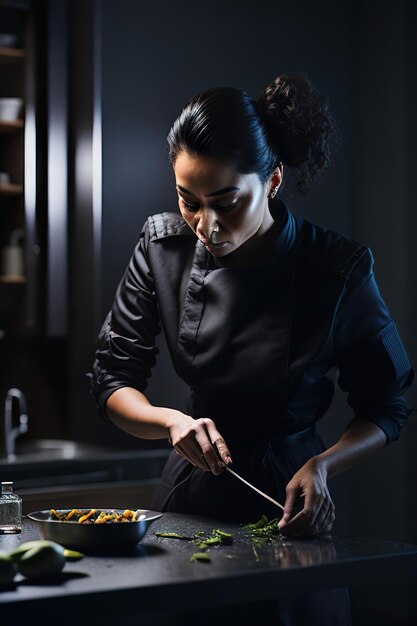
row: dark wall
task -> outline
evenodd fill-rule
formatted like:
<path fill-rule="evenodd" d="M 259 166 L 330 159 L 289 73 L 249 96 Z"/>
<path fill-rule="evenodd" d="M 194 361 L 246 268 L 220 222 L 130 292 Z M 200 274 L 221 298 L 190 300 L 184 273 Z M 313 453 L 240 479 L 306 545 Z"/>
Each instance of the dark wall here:
<path fill-rule="evenodd" d="M 187 99 L 205 88 L 224 85 L 241 87 L 254 97 L 279 73 L 303 71 L 328 98 L 340 129 L 341 145 L 328 172 L 307 196 L 300 196 L 288 184 L 282 196 L 294 212 L 320 224 L 336 229 L 371 247 L 375 257 L 375 273 L 382 292 L 412 360 L 416 364 L 416 330 L 412 321 L 417 311 L 415 283 L 417 268 L 413 255 L 417 229 L 414 207 L 417 199 L 415 141 L 416 88 L 410 78 L 416 75 L 415 21 L 411 2 L 355 1 L 312 3 L 300 0 L 290 3 L 221 0 L 200 2 L 197 16 L 193 1 L 147 5 L 130 0 L 105 0 L 101 1 L 102 39 L 103 200 L 102 315 L 106 313 L 145 218 L 152 213 L 177 210 L 174 178 L 166 156 L 166 134 Z M 417 542 L 415 497 L 417 488 L 413 472 L 417 432 L 415 422 L 411 420 L 400 440 L 365 463 L 333 481 L 332 489 L 338 513 L 336 532 Z M 183 408 L 186 389 L 175 375 L 161 340 L 161 354 L 148 390 L 152 402 Z M 331 409 L 318 428 L 327 444 L 333 444 L 352 415 L 343 393 L 337 390 Z M 415 609 L 409 595 L 398 587 L 381 608 L 396 619 Z M 375 614 L 381 589 L 368 602 Z M 417 405 L 415 387 L 407 395 L 413 407 Z M 359 593 L 358 603 L 368 603 Z"/>
<path fill-rule="evenodd" d="M 330 100 L 343 136 L 343 150 L 337 153 L 331 170 L 308 197 L 300 197 L 287 185 L 284 196 L 294 212 L 349 233 L 351 226 L 349 179 L 351 175 L 350 102 L 346 95 L 350 77 L 349 54 L 349 24 L 343 6 L 324 1 L 318 9 L 306 2 L 275 4 L 262 0 L 256 4 L 256 18 L 253 2 L 224 2 L 206 2 L 199 5 L 199 20 L 195 16 L 195 5 L 191 2 L 164 3 L 162 18 L 160 5 L 139 3 L 131 0 L 101 2 L 102 36 L 103 205 L 102 299 L 104 315 L 111 303 L 114 291 L 132 251 L 143 223 L 148 215 L 163 211 L 177 211 L 174 177 L 167 158 L 166 135 L 186 100 L 205 88 L 224 85 L 242 88 L 256 98 L 265 86 L 280 73 L 299 71 L 305 72 Z M 164 346 L 160 340 L 161 354 L 149 387 L 149 395 L 158 403 L 181 407 L 185 390 L 171 368 Z"/>
<path fill-rule="evenodd" d="M 160 5 L 138 3 L 133 0 L 105 0 L 101 3 L 102 11 L 103 224 L 103 312 L 109 306 L 117 282 L 133 248 L 139 230 L 147 215 L 164 210 L 177 210 L 173 176 L 166 157 L 166 135 L 186 100 L 204 88 L 225 85 L 243 88 L 256 98 L 265 85 L 281 72 L 303 71 L 328 96 L 342 131 L 344 147 L 335 159 L 332 171 L 308 200 L 296 198 L 291 207 L 328 224 L 349 232 L 351 197 L 349 193 L 340 194 L 340 189 L 349 189 L 350 167 L 350 101 L 348 96 L 350 75 L 349 54 L 349 23 L 341 5 L 323 1 L 318 8 L 300 1 L 273 8 L 268 0 L 257 2 L 255 19 L 253 2 L 241 1 L 237 11 L 235 2 L 207 2 L 200 5 L 199 16 L 204 15 L 204 20 L 196 19 L 193 2 L 164 3 L 162 20 Z"/>
<path fill-rule="evenodd" d="M 304 72 L 328 99 L 339 127 L 340 145 L 334 154 L 331 168 L 305 197 L 295 191 L 291 175 L 285 184 L 282 196 L 293 212 L 351 236 L 353 219 L 352 157 L 351 24 L 349 3 L 321 2 L 319 6 L 300 0 L 293 3 L 277 3 L 261 0 L 256 6 L 256 18 L 253 1 L 240 2 L 238 11 L 235 2 L 206 2 L 200 6 L 199 15 L 204 14 L 204 23 L 196 19 L 193 2 L 164 3 L 163 20 L 160 19 L 160 7 L 126 0 L 122 3 L 106 0 L 101 3 L 102 44 L 103 205 L 102 292 L 103 317 L 111 304 L 116 286 L 128 261 L 143 223 L 148 215 L 163 211 L 178 211 L 174 177 L 167 158 L 166 135 L 185 102 L 194 94 L 208 87 L 225 85 L 240 87 L 256 98 L 267 84 L 280 73 Z M 161 352 L 147 391 L 148 396 L 154 404 L 185 409 L 187 390 L 172 368 L 163 339 L 159 336 L 158 343 Z M 351 416 L 342 396 L 337 390 L 332 407 L 320 427 L 321 434 L 330 446 Z M 333 496 L 339 512 L 338 523 L 341 532 L 347 532 L 349 524 L 346 477 L 334 480 Z"/>
<path fill-rule="evenodd" d="M 416 216 L 416 157 L 415 152 L 417 99 L 414 77 L 417 71 L 416 14 L 411 2 L 401 1 L 394 6 L 384 2 L 354 2 L 354 12 L 352 57 L 353 79 L 353 190 L 352 225 L 355 236 L 371 247 L 375 257 L 375 272 L 382 294 L 397 325 L 414 367 L 417 363 L 416 306 L 417 265 L 414 252 L 417 233 Z M 349 473 L 347 486 L 350 506 L 350 528 L 352 533 L 417 543 L 417 530 L 415 452 L 417 441 L 417 426 L 415 415 L 402 432 L 400 439 L 382 452 Z M 378 606 L 382 623 L 402 623 L 408 615 L 413 625 L 417 620 L 417 603 L 415 595 L 415 580 L 408 585 L 400 584 L 374 590 L 360 599 L 364 606 Z M 417 407 L 416 384 L 406 394 L 412 407 Z M 391 617 L 391 621 L 383 622 L 382 612 Z"/>

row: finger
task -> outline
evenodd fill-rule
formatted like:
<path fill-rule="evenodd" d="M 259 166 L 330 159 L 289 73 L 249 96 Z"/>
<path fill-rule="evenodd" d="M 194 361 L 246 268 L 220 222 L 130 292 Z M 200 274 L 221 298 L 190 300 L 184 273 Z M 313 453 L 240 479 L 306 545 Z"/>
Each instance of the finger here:
<path fill-rule="evenodd" d="M 286 534 L 303 535 L 309 535 L 313 534 L 312 521 L 316 516 L 319 509 L 320 505 L 312 492 L 311 492 L 304 497 L 304 505 L 301 511 L 300 511 L 291 519 L 287 523 L 284 527 Z"/>
<path fill-rule="evenodd" d="M 330 505 L 331 499 L 329 493 L 318 493 L 311 485 L 305 493 L 304 502 L 304 506 L 302 511 L 302 515 L 293 518 L 292 523 L 291 531 L 301 535 L 317 535 L 318 529 L 321 525 Z"/>
<path fill-rule="evenodd" d="M 317 534 L 321 532 L 321 530 L 326 522 L 334 506 L 329 495 L 325 500 L 317 515 L 312 524 L 313 531 Z"/>
<path fill-rule="evenodd" d="M 280 529 L 287 525 L 292 515 L 295 503 L 299 490 L 297 487 L 287 487 L 286 494 L 286 498 L 284 508 L 284 513 L 278 525 Z"/>
<path fill-rule="evenodd" d="M 284 534 L 298 536 L 313 536 L 319 534 L 319 530 L 316 524 L 311 522 L 311 512 L 305 509 L 304 509 L 295 516 L 283 527 L 282 531 Z"/>
<path fill-rule="evenodd" d="M 335 508 L 332 502 L 332 506 L 330 506 L 326 516 L 321 526 L 318 531 L 318 534 L 327 534 L 331 533 L 335 519 Z"/>
<path fill-rule="evenodd" d="M 210 470 L 216 475 L 220 474 L 222 470 L 221 470 L 216 452 L 210 441 L 208 433 L 205 424 L 195 432 L 196 440 L 201 450 L 200 455 L 202 455 L 206 462 Z"/>
<path fill-rule="evenodd" d="M 199 425 L 195 424 L 192 429 L 186 429 L 181 435 L 179 440 L 174 446 L 179 449 L 181 455 L 194 465 L 205 471 L 210 471 L 210 467 L 208 467 L 204 454 L 197 440 L 196 435 L 197 431 L 193 429 Z M 207 444 L 208 440 L 206 436 Z M 201 424 L 200 429 L 201 431 Z"/>
<path fill-rule="evenodd" d="M 301 531 L 310 534 L 316 534 L 318 529 L 327 513 L 329 505 L 329 499 L 323 494 L 318 494 L 314 492 L 310 492 L 309 494 L 306 494 L 304 509 L 307 509 L 311 513 L 305 517 L 305 524 Z"/>
<path fill-rule="evenodd" d="M 198 467 L 204 471 L 208 471 L 209 469 L 206 462 L 205 463 L 204 455 L 198 453 L 197 450 L 188 446 L 186 448 L 183 441 L 181 445 L 176 443 L 175 448 L 177 452 L 189 462 Z"/>
<path fill-rule="evenodd" d="M 306 517 L 308 512 L 303 509 L 299 512 L 291 519 L 285 524 L 280 527 L 281 531 L 285 534 L 292 535 L 301 535 L 305 533 L 306 525 Z"/>
<path fill-rule="evenodd" d="M 219 455 L 222 461 L 227 464 L 232 463 L 231 453 L 230 452 L 225 441 L 217 429 L 213 421 L 208 418 L 205 423 L 210 440 L 212 444 L 215 448 Z"/>

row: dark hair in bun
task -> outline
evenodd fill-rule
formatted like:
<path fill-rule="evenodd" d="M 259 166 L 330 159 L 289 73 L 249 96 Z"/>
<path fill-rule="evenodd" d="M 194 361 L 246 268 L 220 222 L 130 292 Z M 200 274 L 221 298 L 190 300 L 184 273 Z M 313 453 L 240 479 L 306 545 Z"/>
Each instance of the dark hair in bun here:
<path fill-rule="evenodd" d="M 190 154 L 207 156 L 233 166 L 240 173 L 257 173 L 262 183 L 266 181 L 280 162 L 299 171 L 297 187 L 304 192 L 309 184 L 330 163 L 330 142 L 335 133 L 335 126 L 327 103 L 321 94 L 313 87 L 308 79 L 299 74 L 280 75 L 267 86 L 256 102 L 244 91 L 229 87 L 208 89 L 192 97 L 185 105 L 168 134 L 169 159 L 173 165 L 179 153 L 184 150 Z"/>
<path fill-rule="evenodd" d="M 302 168 L 298 181 L 298 186 L 302 189 L 330 164 L 330 145 L 333 138 L 337 135 L 335 123 L 327 102 L 323 96 L 315 89 L 307 78 L 299 74 L 280 75 L 267 86 L 257 102 L 258 109 L 267 126 L 268 132 L 278 151 L 284 164 L 294 168 Z"/>

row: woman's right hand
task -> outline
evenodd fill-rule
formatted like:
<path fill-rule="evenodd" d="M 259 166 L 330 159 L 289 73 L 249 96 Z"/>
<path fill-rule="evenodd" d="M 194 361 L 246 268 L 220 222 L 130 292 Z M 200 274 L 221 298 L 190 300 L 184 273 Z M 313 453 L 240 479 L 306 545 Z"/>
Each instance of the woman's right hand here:
<path fill-rule="evenodd" d="M 148 439 L 160 439 L 169 437 L 171 443 L 177 452 L 194 465 L 205 471 L 212 471 L 215 475 L 220 474 L 225 464 L 231 463 L 231 457 L 227 445 L 211 419 L 194 419 L 190 416 L 171 408 L 153 406 L 142 392 L 130 387 L 123 387 L 113 392 L 107 400 L 106 409 L 111 420 L 124 431 L 136 437 Z"/>
<path fill-rule="evenodd" d="M 225 441 L 217 429 L 213 421 L 207 418 L 195 419 L 190 416 L 178 412 L 169 427 L 170 439 L 175 451 L 194 465 L 205 471 L 212 471 L 213 474 L 218 475 L 223 471 L 224 466 L 232 462 L 231 456 Z"/>

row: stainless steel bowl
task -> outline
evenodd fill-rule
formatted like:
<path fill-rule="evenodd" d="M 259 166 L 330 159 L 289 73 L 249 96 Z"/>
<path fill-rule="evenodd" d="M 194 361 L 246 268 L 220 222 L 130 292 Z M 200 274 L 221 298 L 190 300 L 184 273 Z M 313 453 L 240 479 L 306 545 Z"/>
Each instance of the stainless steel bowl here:
<path fill-rule="evenodd" d="M 145 535 L 153 521 L 161 517 L 162 513 L 149 510 L 138 509 L 138 521 L 119 523 L 89 524 L 82 524 L 75 522 L 50 519 L 50 509 L 28 513 L 28 518 L 36 522 L 40 533 L 43 538 L 57 542 L 67 548 L 77 550 L 87 554 L 107 554 L 124 553 L 133 549 Z M 68 514 L 72 509 L 57 509 L 58 514 Z M 120 513 L 126 509 L 105 509 Z M 84 507 L 79 509 L 88 513 L 89 509 Z"/>

